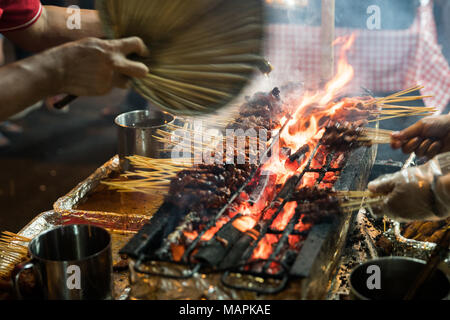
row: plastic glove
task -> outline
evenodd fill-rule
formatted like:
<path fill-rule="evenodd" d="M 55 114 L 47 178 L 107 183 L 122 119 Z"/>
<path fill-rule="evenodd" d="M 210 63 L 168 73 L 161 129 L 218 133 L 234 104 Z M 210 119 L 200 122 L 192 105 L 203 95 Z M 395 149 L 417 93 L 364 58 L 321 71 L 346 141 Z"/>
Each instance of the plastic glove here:
<path fill-rule="evenodd" d="M 421 166 L 409 168 L 390 175 L 384 175 L 369 184 L 369 190 L 374 193 L 385 195 L 382 204 L 373 208 L 377 215 L 385 215 L 398 221 L 429 220 L 437 220 L 442 219 L 450 215 L 450 153 L 446 153 L 437 156 L 427 163 Z"/>
<path fill-rule="evenodd" d="M 437 154 L 450 151 L 450 115 L 443 115 L 441 116 L 433 116 L 422 119 L 413 125 L 403 131 L 394 133 L 392 136 L 391 146 L 395 149 L 402 148 L 402 151 L 407 154 L 415 152 L 417 156 L 421 157 L 425 156 L 429 159 L 433 158 Z"/>

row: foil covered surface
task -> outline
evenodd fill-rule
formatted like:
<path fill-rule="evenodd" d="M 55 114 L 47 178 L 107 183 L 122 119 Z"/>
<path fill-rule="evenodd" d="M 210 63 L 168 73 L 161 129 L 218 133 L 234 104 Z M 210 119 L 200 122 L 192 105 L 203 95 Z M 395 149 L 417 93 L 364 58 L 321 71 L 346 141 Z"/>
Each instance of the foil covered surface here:
<path fill-rule="evenodd" d="M 54 211 L 60 213 L 65 222 L 70 224 L 81 223 L 90 224 L 106 228 L 109 230 L 122 231 L 128 231 L 135 232 L 139 231 L 142 227 L 152 217 L 147 215 L 127 214 L 121 214 L 112 212 L 80 210 L 75 208 L 85 200 L 89 193 L 93 191 L 100 185 L 101 181 L 106 179 L 119 172 L 119 157 L 116 155 L 99 168 L 91 175 L 79 184 L 67 194 L 56 201 L 54 205 Z"/>
<path fill-rule="evenodd" d="M 213 300 L 258 299 L 303 299 L 309 279 L 291 279 L 286 289 L 277 294 L 263 295 L 248 291 L 231 289 L 222 284 L 221 280 L 222 274 L 205 274 L 197 273 L 191 278 L 179 280 L 140 274 L 134 271 L 134 261 L 129 261 L 129 270 L 114 273 L 114 295 L 116 299 L 209 299 Z M 101 181 L 110 177 L 119 171 L 119 157 L 115 156 L 54 204 L 54 211 L 44 212 L 31 221 L 19 234 L 28 238 L 32 238 L 47 230 L 62 224 L 73 223 L 90 223 L 107 228 L 111 233 L 113 240 L 112 250 L 114 263 L 121 261 L 118 252 L 133 235 L 137 231 L 149 220 L 151 216 L 131 215 L 126 215 L 108 212 L 77 210 L 76 206 L 87 198 L 89 193 L 97 187 Z M 363 208 L 355 218 L 352 229 L 363 236 L 365 240 L 346 247 L 342 255 L 337 272 L 329 284 L 327 299 L 339 299 L 339 295 L 347 295 L 349 290 L 347 280 L 352 266 L 377 257 L 377 247 L 373 239 L 382 232 L 374 227 L 367 218 Z M 408 256 L 421 259 L 426 259 L 437 244 L 407 239 L 402 236 L 399 222 L 393 222 L 393 227 L 384 234 L 393 242 L 393 255 Z M 255 283 L 269 281 L 262 279 L 256 279 Z"/>
<path fill-rule="evenodd" d="M 394 247 L 396 255 L 410 257 L 419 259 L 426 260 L 430 257 L 431 252 L 436 248 L 436 244 L 431 242 L 426 242 L 414 240 L 406 238 L 402 235 L 402 231 L 401 225 L 398 221 L 393 222 L 393 228 L 389 232 L 392 234 L 391 239 L 393 239 Z"/>

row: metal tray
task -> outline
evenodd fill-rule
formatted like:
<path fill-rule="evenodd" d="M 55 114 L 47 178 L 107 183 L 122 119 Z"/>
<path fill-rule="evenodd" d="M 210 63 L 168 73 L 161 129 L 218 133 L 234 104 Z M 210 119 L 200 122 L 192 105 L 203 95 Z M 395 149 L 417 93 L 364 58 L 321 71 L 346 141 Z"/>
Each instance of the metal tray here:
<path fill-rule="evenodd" d="M 404 237 L 401 233 L 401 224 L 398 222 L 393 222 L 393 230 L 391 230 L 394 236 L 394 243 L 396 254 L 399 255 L 421 259 L 426 261 L 430 256 L 431 252 L 436 248 L 436 244 L 431 242 L 426 242 L 409 239 Z"/>
<path fill-rule="evenodd" d="M 149 221 L 152 215 L 157 209 L 162 202 L 163 195 L 157 194 L 150 199 L 145 199 L 137 209 L 136 202 L 132 197 L 144 197 L 140 194 L 118 194 L 121 198 L 114 202 L 111 198 L 105 197 L 103 205 L 99 205 L 93 210 L 89 210 L 81 208 L 86 201 L 101 188 L 101 181 L 110 178 L 119 174 L 119 157 L 115 156 L 98 169 L 90 176 L 79 184 L 66 195 L 57 200 L 53 207 L 54 211 L 60 214 L 66 223 L 86 223 L 106 228 L 107 230 L 119 231 L 136 232 L 140 230 L 145 223 Z M 108 207 L 108 211 L 101 211 L 100 207 Z M 126 208 L 126 204 L 136 206 L 133 208 Z M 139 210 L 139 214 L 134 213 Z"/>

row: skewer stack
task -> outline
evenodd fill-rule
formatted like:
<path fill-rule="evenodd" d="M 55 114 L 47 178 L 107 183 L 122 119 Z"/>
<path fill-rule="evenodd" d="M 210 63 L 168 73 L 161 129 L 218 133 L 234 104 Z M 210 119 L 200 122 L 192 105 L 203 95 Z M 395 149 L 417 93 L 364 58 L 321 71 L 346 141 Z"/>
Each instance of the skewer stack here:
<path fill-rule="evenodd" d="M 229 143 L 228 138 L 230 138 L 219 134 L 215 135 L 209 135 L 209 141 L 205 141 L 203 137 L 208 137 L 208 134 L 200 135 L 194 129 L 172 125 L 171 128 L 172 132 L 161 130 L 157 130 L 153 138 L 167 146 L 160 151 L 167 152 L 172 151 L 174 146 L 187 150 L 193 155 L 195 154 L 195 148 L 200 148 L 201 152 L 205 153 L 209 152 L 212 153 L 223 150 L 227 143 Z M 245 137 L 245 140 L 252 143 L 257 146 L 259 146 L 260 141 L 258 137 Z M 198 140 L 193 139 L 184 139 L 185 134 L 186 135 L 192 138 L 198 135 L 202 138 Z M 246 157 L 250 154 L 256 155 L 253 150 L 248 150 Z M 175 131 L 180 130 L 179 132 L 183 132 L 183 136 L 177 135 Z"/>
<path fill-rule="evenodd" d="M 118 192 L 138 192 L 148 194 L 156 194 L 154 192 L 165 193 L 169 190 L 171 179 L 175 177 L 179 171 L 181 171 L 193 165 L 192 159 L 179 159 L 175 160 L 171 159 L 155 159 L 138 156 L 132 156 L 127 158 L 136 170 L 132 172 L 128 171 L 122 174 L 120 178 L 101 182 L 101 183 Z"/>
<path fill-rule="evenodd" d="M 379 121 L 402 117 L 419 116 L 426 116 L 433 115 L 438 109 L 431 107 L 407 106 L 403 105 L 398 105 L 398 103 L 416 101 L 431 97 L 432 96 L 425 96 L 421 95 L 417 96 L 405 96 L 408 94 L 423 89 L 423 86 L 416 86 L 386 97 L 380 98 L 373 98 L 363 103 L 364 107 L 370 109 L 372 115 L 377 116 L 377 119 L 370 120 L 369 122 Z"/>
<path fill-rule="evenodd" d="M 345 211 L 353 211 L 358 210 L 363 207 L 381 205 L 384 200 L 383 196 L 378 194 L 374 194 L 369 191 L 339 191 L 335 194 L 340 200 L 341 204 L 340 207 Z"/>
<path fill-rule="evenodd" d="M 28 254 L 28 249 L 26 244 L 31 241 L 31 239 L 6 231 L 1 234 L 0 239 L 0 278 L 5 279 L 9 277 L 12 271 L 16 265 L 25 259 Z"/>
<path fill-rule="evenodd" d="M 392 131 L 375 128 L 366 128 L 350 123 L 330 122 L 327 126 L 321 140 L 323 145 L 325 145 L 329 150 L 342 151 L 347 151 L 359 148 L 360 147 L 369 147 L 375 144 L 390 144 Z"/>
<path fill-rule="evenodd" d="M 378 144 L 389 144 L 391 141 L 391 136 L 393 132 L 393 131 L 389 130 L 372 128 L 364 128 L 362 131 L 362 135 L 357 139 L 362 142 L 366 141 L 373 145 Z"/>

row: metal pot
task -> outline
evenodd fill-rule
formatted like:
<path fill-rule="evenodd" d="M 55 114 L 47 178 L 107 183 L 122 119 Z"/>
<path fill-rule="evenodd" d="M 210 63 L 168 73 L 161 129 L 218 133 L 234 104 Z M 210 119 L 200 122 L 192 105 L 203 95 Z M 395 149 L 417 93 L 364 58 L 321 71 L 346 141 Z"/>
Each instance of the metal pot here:
<path fill-rule="evenodd" d="M 161 150 L 165 147 L 164 143 L 157 141 L 154 137 L 158 129 L 164 130 L 170 124 L 174 122 L 174 117 L 167 113 L 158 112 L 156 114 L 146 110 L 140 110 L 119 115 L 115 120 L 115 122 L 118 127 L 118 147 L 121 169 L 126 171 L 131 169 L 129 162 L 126 157 L 134 155 L 138 155 L 153 158 L 160 158 L 164 157 L 164 153 Z"/>
<path fill-rule="evenodd" d="M 350 276 L 350 281 L 351 291 L 350 295 L 353 300 L 400 300 L 404 297 L 414 281 L 423 269 L 426 261 L 405 257 L 387 257 L 369 261 L 360 265 L 353 270 Z M 417 299 L 422 300 L 440 300 L 449 298 L 450 290 L 450 282 L 448 276 L 442 270 L 438 269 L 434 275 L 417 294 Z"/>

